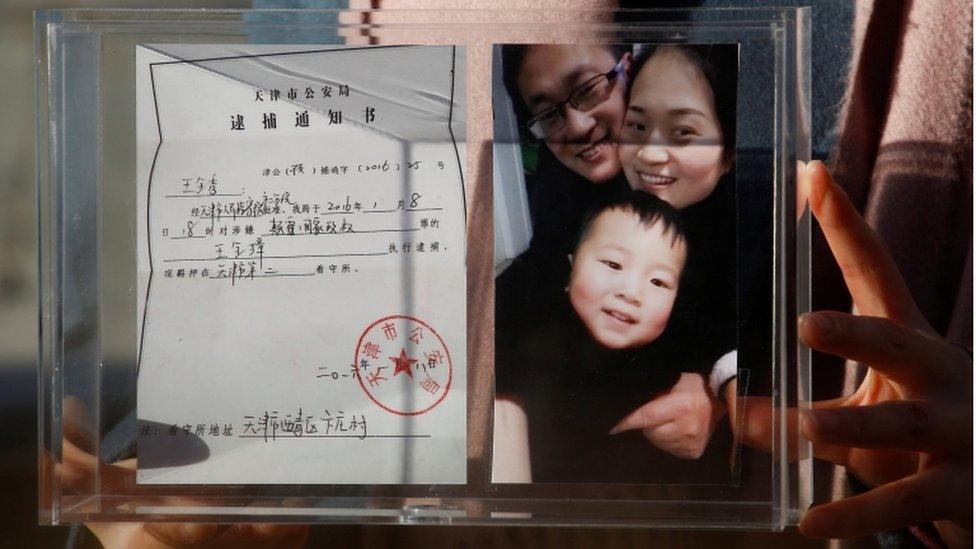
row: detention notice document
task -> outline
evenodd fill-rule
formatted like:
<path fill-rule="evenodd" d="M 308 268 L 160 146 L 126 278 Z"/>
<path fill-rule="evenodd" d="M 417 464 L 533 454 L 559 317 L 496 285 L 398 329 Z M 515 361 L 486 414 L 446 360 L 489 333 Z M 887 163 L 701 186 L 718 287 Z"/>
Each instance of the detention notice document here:
<path fill-rule="evenodd" d="M 454 484 L 466 482 L 465 214 L 464 203 L 465 129 L 464 48 L 448 46 L 338 47 L 149 44 L 137 47 L 138 277 L 138 482 L 151 484 Z"/>

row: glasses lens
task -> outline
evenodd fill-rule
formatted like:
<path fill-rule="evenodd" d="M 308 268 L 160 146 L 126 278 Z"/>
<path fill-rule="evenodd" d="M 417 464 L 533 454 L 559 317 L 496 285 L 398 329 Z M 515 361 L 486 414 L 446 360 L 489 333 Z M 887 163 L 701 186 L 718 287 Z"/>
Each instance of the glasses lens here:
<path fill-rule="evenodd" d="M 529 122 L 528 127 L 530 131 L 535 137 L 540 139 L 558 132 L 563 127 L 564 118 L 560 109 L 551 109 L 538 115 Z"/>
<path fill-rule="evenodd" d="M 594 82 L 586 84 L 575 92 L 571 100 L 574 105 L 576 105 L 579 110 L 586 111 L 595 107 L 609 98 L 611 87 L 609 80 L 603 76 L 599 76 Z"/>
<path fill-rule="evenodd" d="M 532 136 L 537 139 L 543 139 L 545 136 L 540 126 L 537 122 L 532 122 L 527 125 L 527 127 Z"/>
<path fill-rule="evenodd" d="M 558 131 L 562 128 L 564 120 L 561 109 L 555 109 L 545 113 L 539 118 L 539 123 L 545 135 L 550 135 Z"/>
<path fill-rule="evenodd" d="M 581 111 L 587 111 L 597 106 L 609 98 L 612 88 L 611 82 L 606 75 L 600 75 L 592 79 L 573 91 L 570 97 L 563 104 L 568 103 L 574 108 Z M 563 108 L 559 106 L 540 113 L 531 119 L 528 124 L 528 129 L 535 137 L 540 139 L 550 136 L 562 129 L 565 123 Z"/>

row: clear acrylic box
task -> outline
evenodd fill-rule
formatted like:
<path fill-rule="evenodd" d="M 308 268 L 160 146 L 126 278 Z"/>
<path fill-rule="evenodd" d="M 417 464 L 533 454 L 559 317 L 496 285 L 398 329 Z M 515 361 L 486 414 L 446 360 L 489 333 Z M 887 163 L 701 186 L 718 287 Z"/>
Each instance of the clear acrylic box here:
<path fill-rule="evenodd" d="M 808 8 L 702 10 L 538 11 L 464 10 L 54 10 L 36 12 L 38 192 L 40 243 L 39 521 L 44 525 L 88 521 L 173 521 L 668 527 L 777 530 L 796 523 L 812 499 L 811 451 L 789 423 L 788 407 L 803 407 L 810 397 L 809 352 L 796 343 L 795 318 L 809 309 L 809 213 L 797 202 L 795 165 L 810 158 L 810 36 Z M 728 418 L 719 421 L 730 434 L 728 481 L 694 481 L 693 465 L 674 482 L 592 480 L 521 483 L 493 481 L 495 280 L 528 245 L 538 224 L 523 186 L 533 149 L 502 83 L 501 44 L 614 44 L 636 55 L 633 45 L 727 45 L 737 55 L 734 168 L 738 301 L 738 407 L 764 406 L 773 422 L 766 450 L 741 447 Z M 587 110 L 573 104 L 558 107 L 564 118 Z M 413 239 L 375 236 L 382 231 L 417 233 Z M 381 257 L 359 257 L 372 245 Z"/>

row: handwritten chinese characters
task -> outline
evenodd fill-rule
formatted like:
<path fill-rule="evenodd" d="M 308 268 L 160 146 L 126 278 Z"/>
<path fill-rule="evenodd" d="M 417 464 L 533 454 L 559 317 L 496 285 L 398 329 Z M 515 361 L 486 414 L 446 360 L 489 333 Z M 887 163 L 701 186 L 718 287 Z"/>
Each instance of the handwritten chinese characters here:
<path fill-rule="evenodd" d="M 368 163 L 321 165 L 292 163 L 280 168 L 260 168 L 252 185 L 242 185 L 239 192 L 229 192 L 223 178 L 216 173 L 180 177 L 165 199 L 173 201 L 172 212 L 181 212 L 182 220 L 159 228 L 160 236 L 175 241 L 192 239 L 209 243 L 208 253 L 179 254 L 162 258 L 162 276 L 168 279 L 241 281 L 273 277 L 354 274 L 363 258 L 397 254 L 435 254 L 446 250 L 439 215 L 445 208 L 415 190 L 404 197 L 390 197 L 374 191 L 334 196 L 327 188 L 298 186 L 297 190 L 275 191 L 271 180 L 281 177 L 300 183 L 310 182 L 323 177 L 358 178 L 401 171 L 401 162 L 380 159 Z M 400 236 L 351 252 L 337 252 L 327 241 L 309 240 L 289 244 L 290 251 L 280 251 L 279 240 L 283 238 L 318 237 L 348 238 L 378 234 Z M 443 172 L 446 160 L 416 160 L 402 162 L 402 168 L 419 174 Z M 260 194 L 247 192 L 248 188 L 259 190 Z"/>
<path fill-rule="evenodd" d="M 211 438 L 219 437 L 258 438 L 266 442 L 273 442 L 281 438 L 354 438 L 363 440 L 371 436 L 367 428 L 366 414 L 347 414 L 341 410 L 325 409 L 316 415 L 307 413 L 301 408 L 294 414 L 281 414 L 276 410 L 265 411 L 257 415 L 244 415 L 240 423 L 187 423 L 180 425 L 159 426 L 149 423 L 143 423 L 138 434 L 142 437 L 158 437 L 156 436 Z"/>
<path fill-rule="evenodd" d="M 279 414 L 278 410 L 267 411 L 259 415 L 245 415 L 241 438 L 261 438 L 266 442 L 278 440 L 280 436 L 298 438 L 304 437 L 319 438 L 323 437 L 364 439 L 368 437 L 366 414 L 351 414 L 347 416 L 342 410 L 325 410 L 319 415 L 309 415 L 299 408 L 296 414 Z"/>

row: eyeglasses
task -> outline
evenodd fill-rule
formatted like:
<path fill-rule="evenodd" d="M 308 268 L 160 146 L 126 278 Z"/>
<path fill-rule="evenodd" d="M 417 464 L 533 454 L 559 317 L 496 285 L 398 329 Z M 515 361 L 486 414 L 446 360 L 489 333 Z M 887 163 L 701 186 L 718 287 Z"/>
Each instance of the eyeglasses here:
<path fill-rule="evenodd" d="M 624 70 L 623 59 L 621 59 L 607 73 L 596 76 L 588 80 L 573 90 L 567 99 L 535 115 L 526 123 L 526 127 L 533 136 L 538 139 L 544 139 L 560 131 L 565 125 L 566 119 L 563 107 L 567 104 L 578 111 L 585 112 L 594 108 L 608 99 L 612 90 L 612 83 Z"/>

